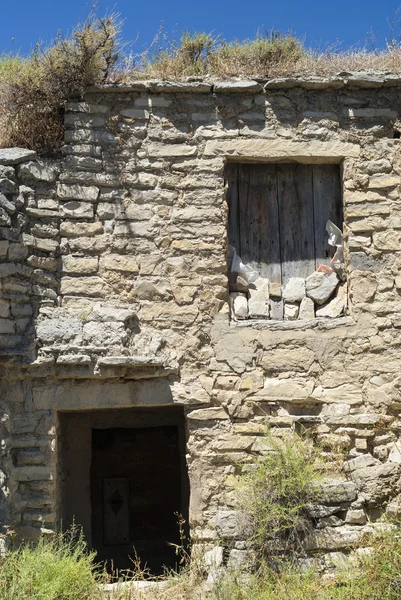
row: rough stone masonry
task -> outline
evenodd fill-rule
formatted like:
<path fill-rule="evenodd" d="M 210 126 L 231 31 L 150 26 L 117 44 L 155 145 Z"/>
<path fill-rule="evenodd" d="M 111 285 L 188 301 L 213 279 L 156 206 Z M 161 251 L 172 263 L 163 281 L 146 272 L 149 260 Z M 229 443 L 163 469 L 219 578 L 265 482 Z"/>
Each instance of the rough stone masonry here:
<path fill-rule="evenodd" d="M 93 88 L 66 106 L 66 140 L 61 158 L 38 158 L 32 150 L 0 149 L 0 389 L 0 524 L 13 526 L 20 538 L 31 539 L 58 526 L 60 518 L 59 414 L 74 411 L 172 405 L 184 406 L 187 432 L 186 458 L 190 482 L 190 529 L 194 540 L 220 562 L 228 556 L 228 565 L 237 565 L 247 558 L 247 547 L 238 529 L 232 481 L 239 462 L 253 463 L 265 449 L 265 419 L 276 435 L 302 426 L 313 431 L 327 454 L 328 481 L 325 487 L 325 504 L 316 511 L 316 531 L 309 548 L 335 554 L 359 542 L 385 511 L 393 511 L 401 486 L 401 374 L 401 138 L 401 78 L 376 74 L 343 74 L 337 78 L 226 82 L 139 82 L 131 85 Z M 230 162 L 340 164 L 343 207 L 345 268 L 348 288 L 342 295 L 348 306 L 343 316 L 314 316 L 293 320 L 256 319 L 236 320 L 230 315 L 225 164 Z M 334 468 L 340 454 L 346 461 L 341 472 Z"/>

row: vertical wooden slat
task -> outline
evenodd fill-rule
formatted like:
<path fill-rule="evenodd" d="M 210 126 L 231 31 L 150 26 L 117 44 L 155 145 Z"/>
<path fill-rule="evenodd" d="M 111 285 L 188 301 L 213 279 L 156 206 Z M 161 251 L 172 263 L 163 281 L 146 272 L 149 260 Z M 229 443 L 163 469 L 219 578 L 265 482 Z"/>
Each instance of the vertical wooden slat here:
<path fill-rule="evenodd" d="M 240 246 L 239 253 L 244 262 L 259 272 L 260 276 L 276 282 L 281 282 L 281 270 L 277 190 L 276 169 L 275 165 L 265 164 L 242 164 L 239 168 L 239 210 L 240 232 Z"/>
<path fill-rule="evenodd" d="M 226 198 L 228 206 L 228 243 L 236 248 L 237 252 L 239 251 L 240 238 L 239 227 L 239 209 L 238 204 L 239 200 L 238 195 L 238 173 L 239 165 L 235 163 L 227 163 L 225 170 L 225 183 L 227 187 L 227 194 Z"/>
<path fill-rule="evenodd" d="M 282 268 L 282 282 L 284 286 L 291 277 L 306 277 L 315 271 L 315 251 L 313 210 L 312 165 L 294 164 L 277 164 L 277 174 L 279 205 L 280 237 Z"/>
<path fill-rule="evenodd" d="M 313 165 L 313 184 L 314 206 L 315 234 L 315 248 L 316 268 L 321 264 L 328 264 L 334 252 L 328 244 L 328 236 L 326 230 L 326 222 L 329 219 L 342 230 L 343 224 L 343 218 L 340 177 L 339 165 L 328 165 Z"/>

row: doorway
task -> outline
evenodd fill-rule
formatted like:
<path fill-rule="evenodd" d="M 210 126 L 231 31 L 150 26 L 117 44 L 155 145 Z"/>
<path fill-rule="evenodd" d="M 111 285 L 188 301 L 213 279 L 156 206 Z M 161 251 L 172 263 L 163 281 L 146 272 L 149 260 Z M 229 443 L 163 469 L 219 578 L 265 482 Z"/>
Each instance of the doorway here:
<path fill-rule="evenodd" d="M 181 544 L 178 519 L 182 516 L 186 524 L 184 528 L 187 537 L 189 486 L 185 458 L 185 425 L 182 407 L 155 407 L 72 413 L 61 413 L 60 418 L 61 497 L 63 522 L 67 528 L 72 521 L 83 525 L 85 535 L 91 548 L 97 552 L 96 559 L 104 563 L 109 571 L 132 569 L 136 557 L 140 558 L 141 568 L 148 570 L 150 574 L 157 575 L 163 572 L 163 567 L 175 568 L 177 561 L 175 546 Z"/>

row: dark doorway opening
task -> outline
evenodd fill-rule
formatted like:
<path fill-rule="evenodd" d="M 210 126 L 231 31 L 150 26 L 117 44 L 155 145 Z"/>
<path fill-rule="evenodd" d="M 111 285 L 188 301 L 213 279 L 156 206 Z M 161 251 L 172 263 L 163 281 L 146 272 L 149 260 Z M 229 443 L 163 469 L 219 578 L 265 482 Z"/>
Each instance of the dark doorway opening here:
<path fill-rule="evenodd" d="M 156 407 L 97 411 L 86 411 L 60 414 L 60 467 L 61 517 L 65 529 L 73 522 L 83 525 L 88 544 L 97 552 L 96 560 L 104 562 L 109 572 L 133 569 L 133 558 L 139 557 L 142 568 L 146 568 L 151 575 L 161 574 L 164 567 L 176 568 L 178 560 L 174 544 L 181 545 L 178 519 L 180 514 L 185 521 L 184 532 L 188 541 L 188 529 L 189 485 L 185 457 L 186 444 L 184 415 L 181 407 Z"/>
<path fill-rule="evenodd" d="M 174 567 L 176 560 L 175 548 L 170 544 L 180 544 L 177 516 L 181 513 L 181 469 L 179 435 L 178 426 L 161 426 L 145 428 L 126 428 L 92 429 L 91 499 L 92 509 L 92 542 L 100 560 L 112 561 L 117 569 L 127 569 L 133 566 L 129 556 L 134 548 L 142 563 L 154 574 L 162 572 L 162 566 Z"/>

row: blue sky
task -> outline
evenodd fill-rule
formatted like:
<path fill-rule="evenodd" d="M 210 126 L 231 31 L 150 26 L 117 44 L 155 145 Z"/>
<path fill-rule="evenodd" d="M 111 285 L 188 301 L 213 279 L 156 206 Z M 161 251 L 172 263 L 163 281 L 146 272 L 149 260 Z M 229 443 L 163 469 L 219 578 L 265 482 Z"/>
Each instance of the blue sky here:
<path fill-rule="evenodd" d="M 331 45 L 339 41 L 346 45 L 363 45 L 369 32 L 373 30 L 380 45 L 384 43 L 385 37 L 389 35 L 389 25 L 401 3 L 400 0 L 251 0 L 172 0 L 104 0 L 97 5 L 99 14 L 109 11 L 118 11 L 125 20 L 123 35 L 126 40 L 133 40 L 139 35 L 138 51 L 141 44 L 145 46 L 150 43 L 163 20 L 166 32 L 181 31 L 185 28 L 217 32 L 227 39 L 252 37 L 260 27 L 266 29 L 275 28 L 281 31 L 293 30 L 308 46 L 317 47 Z M 92 4 L 84 0 L 0 0 L 0 52 L 15 52 L 28 53 L 38 40 L 50 41 L 59 30 L 66 34 L 79 21 L 84 20 Z M 394 33 L 401 32 L 399 24 Z"/>

